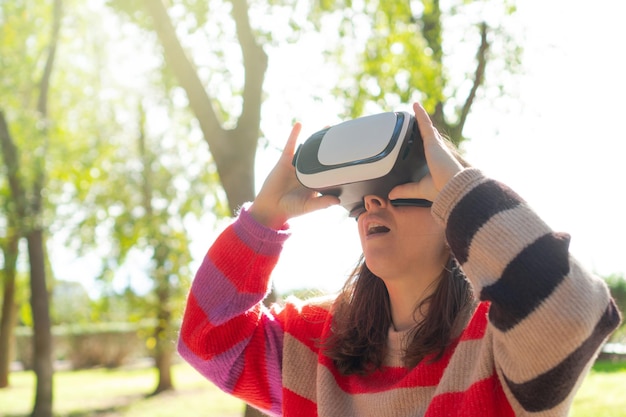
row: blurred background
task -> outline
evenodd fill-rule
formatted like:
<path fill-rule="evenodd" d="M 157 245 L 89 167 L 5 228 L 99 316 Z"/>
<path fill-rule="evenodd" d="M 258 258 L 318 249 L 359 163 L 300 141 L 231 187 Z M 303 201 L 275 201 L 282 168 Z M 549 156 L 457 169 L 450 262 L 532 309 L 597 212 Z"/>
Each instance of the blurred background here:
<path fill-rule="evenodd" d="M 0 416 L 122 415 L 146 394 L 158 399 L 159 415 L 181 415 L 180 403 L 166 407 L 172 392 L 197 393 L 198 401 L 215 392 L 180 365 L 174 349 L 178 323 L 193 274 L 209 246 L 243 203 L 252 199 L 275 162 L 295 120 L 304 123 L 300 141 L 321 128 L 351 118 L 384 111 L 409 110 L 413 101 L 421 101 L 440 131 L 457 143 L 470 163 L 519 192 L 552 228 L 572 234 L 571 252 L 583 266 L 606 279 L 623 310 L 626 303 L 624 209 L 626 134 L 621 122 L 626 114 L 625 4 L 619 0 L 578 1 L 414 0 L 306 0 L 0 0 L 0 305 Z M 274 274 L 274 298 L 290 294 L 305 296 L 339 289 L 361 254 L 355 222 L 339 207 L 292 220 L 292 234 Z M 190 415 L 241 415 L 244 407 L 223 397 L 211 397 L 212 409 L 184 397 Z M 123 374 L 106 385 L 113 374 L 76 374 L 83 369 L 115 369 L 142 374 Z M 85 398 L 110 391 L 110 398 L 94 402 L 68 400 L 83 388 Z M 618 357 L 625 332 L 618 330 L 606 354 Z M 71 383 L 70 375 L 88 375 Z"/>

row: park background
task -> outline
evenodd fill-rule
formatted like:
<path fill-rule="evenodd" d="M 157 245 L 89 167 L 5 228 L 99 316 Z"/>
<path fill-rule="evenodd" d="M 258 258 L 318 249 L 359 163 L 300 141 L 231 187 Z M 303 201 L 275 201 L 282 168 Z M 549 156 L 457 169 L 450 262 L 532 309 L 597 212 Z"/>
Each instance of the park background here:
<path fill-rule="evenodd" d="M 171 351 L 178 316 L 193 273 L 213 239 L 230 220 L 226 197 L 198 122 L 149 25 L 149 1 L 2 1 L 0 11 L 0 107 L 18 150 L 23 188 L 35 190 L 41 170 L 49 187 L 40 192 L 46 199 L 42 213 L 22 213 L 22 218 L 37 217 L 46 242 L 45 271 L 56 347 L 56 377 L 15 370 L 8 388 L 0 390 L 0 415 L 49 415 L 50 407 L 36 405 L 46 394 L 45 381 L 55 379 L 55 410 L 62 415 L 140 415 L 127 405 L 162 387 L 164 370 L 132 379 L 144 357 L 163 358 L 172 354 L 170 385 L 185 393 L 196 392 L 199 411 L 204 401 L 229 405 L 197 412 L 202 415 L 226 415 L 241 406 L 218 395 L 181 366 Z M 372 31 L 367 18 L 354 13 L 352 36 L 340 37 L 336 29 L 346 17 L 339 2 L 249 2 L 249 18 L 268 56 L 259 122 L 255 177 L 257 189 L 275 161 L 294 120 L 304 124 L 301 140 L 322 127 L 358 115 L 387 110 L 409 110 L 411 101 L 446 94 L 447 113 L 452 115 L 470 89 L 479 39 L 477 25 L 487 22 L 492 51 L 484 84 L 480 86 L 463 131 L 462 147 L 469 162 L 518 191 L 552 227 L 572 234 L 571 251 L 585 267 L 620 283 L 626 271 L 623 210 L 626 179 L 622 166 L 626 148 L 626 135 L 620 123 L 626 110 L 626 65 L 624 53 L 626 6 L 617 0 L 533 2 L 441 2 L 446 40 L 446 69 L 452 88 L 429 90 L 428 83 L 404 94 L 376 97 L 376 79 L 390 76 L 373 71 L 359 95 L 350 83 L 363 64 L 359 59 Z M 328 292 L 339 288 L 359 256 L 356 226 L 340 208 L 334 208 L 292 221 L 293 234 L 274 273 L 277 294 Z M 174 1 L 168 12 L 184 28 L 199 26 L 198 30 L 179 31 L 226 129 L 236 128 L 243 101 L 243 68 L 228 1 Z M 37 320 L 29 305 L 32 283 L 27 226 L 20 241 L 16 284 L 16 356 L 29 357 L 29 329 Z M 43 113 L 33 98 L 41 89 L 55 6 L 64 4 L 57 57 L 50 81 L 49 110 Z M 131 352 L 88 348 L 86 332 L 138 340 L 138 347 Z M 605 415 L 619 415 L 606 396 L 616 384 L 626 383 L 622 366 L 595 384 L 592 396 L 609 407 Z M 100 389 L 111 373 L 64 373 L 68 367 L 118 366 L 125 375 Z M 140 179 L 145 179 L 150 165 L 153 183 L 170 183 L 163 191 L 155 190 L 147 206 Z M 6 159 L 1 183 L 4 202 L 16 199 L 10 186 L 10 161 Z M 2 216 L 2 244 L 8 243 L 12 230 L 11 204 L 6 204 Z M 156 237 L 162 237 L 171 251 L 160 261 L 157 257 Z M 432 2 L 411 1 L 411 11 L 417 18 Z M 118 396 L 109 403 L 88 399 L 108 390 Z M 160 328 L 158 304 L 167 305 L 168 327 Z M 83 386 L 82 400 L 65 401 L 64 387 L 74 393 Z M 3 245 L 3 296 L 7 293 L 7 252 Z M 377 2 L 352 2 L 354 10 Z M 162 415 L 178 415 L 159 403 Z M 70 374 L 87 379 L 67 383 Z M 166 401 L 167 396 L 152 396 L 150 401 Z M 122 379 L 136 382 L 119 387 Z"/>

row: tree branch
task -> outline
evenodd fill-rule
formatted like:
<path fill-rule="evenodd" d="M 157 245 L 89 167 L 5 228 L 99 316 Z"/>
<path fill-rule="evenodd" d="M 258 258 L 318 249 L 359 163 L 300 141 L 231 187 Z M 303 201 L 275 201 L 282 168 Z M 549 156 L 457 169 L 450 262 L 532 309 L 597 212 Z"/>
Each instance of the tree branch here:
<path fill-rule="evenodd" d="M 39 114 L 43 121 L 44 130 L 43 137 L 43 151 L 39 154 L 38 163 L 34 165 L 35 174 L 32 186 L 31 214 L 36 217 L 32 219 L 34 227 L 38 227 L 38 216 L 41 212 L 43 205 L 42 201 L 43 197 L 42 192 L 45 185 L 45 159 L 47 152 L 47 145 L 48 139 L 47 135 L 48 119 L 48 95 L 50 87 L 50 81 L 55 61 L 63 10 L 63 5 L 62 0 L 55 0 L 53 6 L 53 16 L 51 36 L 48 52 L 41 80 L 37 108 Z"/>
<path fill-rule="evenodd" d="M 0 144 L 4 163 L 7 169 L 7 178 L 15 206 L 16 218 L 23 220 L 26 215 L 26 196 L 19 177 L 19 167 L 18 150 L 12 138 L 3 112 L 0 109 Z M 21 228 L 22 224 L 17 226 Z"/>
<path fill-rule="evenodd" d="M 249 128 L 259 127 L 260 123 L 260 111 L 262 104 L 262 90 L 265 73 L 268 63 L 268 57 L 262 47 L 258 45 L 251 27 L 248 14 L 248 6 L 246 0 L 232 0 L 233 7 L 232 14 L 236 24 L 238 40 L 241 47 L 245 71 L 245 78 L 242 113 L 237 125 L 238 129 L 242 126 Z M 248 138 L 249 141 L 258 140 L 258 131 L 256 132 L 249 132 L 243 136 Z"/>
<path fill-rule="evenodd" d="M 477 61 L 477 66 L 475 72 L 474 82 L 461 110 L 458 122 L 454 129 L 460 138 L 463 128 L 475 99 L 477 91 L 480 86 L 483 82 L 487 63 L 487 55 L 489 48 L 489 44 L 487 38 L 487 34 L 488 28 L 486 23 L 482 22 L 480 26 L 481 42 L 476 55 Z"/>
<path fill-rule="evenodd" d="M 55 60 L 62 15 L 62 0 L 55 0 L 53 8 L 53 21 L 49 51 L 40 83 L 40 92 L 37 106 L 37 110 L 44 119 L 47 118 L 47 108 L 49 87 L 51 75 Z"/>
<path fill-rule="evenodd" d="M 181 86 L 185 91 L 190 103 L 191 108 L 199 123 L 200 127 L 212 153 L 219 153 L 222 147 L 219 142 L 218 138 L 222 137 L 224 132 L 213 108 L 211 100 L 194 67 L 179 41 L 169 16 L 162 0 L 144 0 L 144 4 L 152 18 L 155 30 L 162 44 L 166 63 L 173 71 Z"/>
<path fill-rule="evenodd" d="M 245 0 L 232 0 L 233 6 L 232 14 L 237 26 L 237 35 L 241 46 L 245 68 L 245 80 L 242 113 L 239 118 L 235 130 L 223 130 L 212 107 L 210 98 L 201 82 L 193 65 L 186 55 L 179 41 L 162 0 L 144 0 L 145 5 L 154 22 L 155 29 L 163 47 L 166 63 L 173 71 L 179 83 L 186 92 L 191 108 L 199 122 L 202 132 L 216 163 L 217 169 L 231 209 L 233 213 L 244 202 L 254 198 L 254 164 L 260 124 L 260 111 L 262 100 L 262 88 L 267 62 L 267 57 L 264 51 L 256 42 L 248 18 L 248 7 Z"/>

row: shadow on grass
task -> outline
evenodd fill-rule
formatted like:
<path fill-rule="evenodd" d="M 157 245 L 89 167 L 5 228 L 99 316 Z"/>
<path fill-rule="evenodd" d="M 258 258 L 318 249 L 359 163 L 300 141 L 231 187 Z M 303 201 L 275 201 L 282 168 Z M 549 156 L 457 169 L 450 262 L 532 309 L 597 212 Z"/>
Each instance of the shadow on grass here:
<path fill-rule="evenodd" d="M 126 410 L 129 406 L 114 406 L 108 408 L 84 410 L 75 411 L 64 414 L 54 413 L 53 416 L 56 417 L 95 417 L 104 416 L 111 417 L 119 415 L 123 415 L 124 410 Z M 30 417 L 31 413 L 27 414 L 5 414 L 4 417 Z"/>
<path fill-rule="evenodd" d="M 592 369 L 594 372 L 607 373 L 618 373 L 622 372 L 626 373 L 626 360 L 613 361 L 605 360 L 599 360 L 594 364 Z"/>
<path fill-rule="evenodd" d="M 123 415 L 123 412 L 129 408 L 128 404 L 121 406 L 114 406 L 106 408 L 93 410 L 83 410 L 71 412 L 65 415 L 57 417 L 91 417 L 106 416 L 108 417 L 118 415 Z"/>
<path fill-rule="evenodd" d="M 122 405 L 118 406 L 114 406 L 100 409 L 95 409 L 73 411 L 66 414 L 62 414 L 56 413 L 53 414 L 54 417 L 97 417 L 104 416 L 108 417 L 119 416 L 123 415 L 124 411 L 128 409 L 130 405 Z M 5 417 L 29 417 L 32 415 L 29 413 L 27 414 L 8 414 L 2 415 Z"/>
<path fill-rule="evenodd" d="M 148 400 L 152 395 L 144 395 L 127 397 L 126 400 L 117 404 L 99 408 L 92 408 L 80 410 L 76 410 L 64 413 L 53 412 L 53 417 L 109 417 L 124 416 L 130 407 L 134 404 L 143 401 Z M 3 414 L 2 417 L 31 417 L 30 413 L 26 414 Z"/>

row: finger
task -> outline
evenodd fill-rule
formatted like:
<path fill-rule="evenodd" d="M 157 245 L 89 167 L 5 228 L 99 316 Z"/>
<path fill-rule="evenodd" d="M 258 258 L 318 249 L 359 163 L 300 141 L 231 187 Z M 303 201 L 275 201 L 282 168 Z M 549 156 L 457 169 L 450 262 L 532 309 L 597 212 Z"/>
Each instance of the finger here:
<path fill-rule="evenodd" d="M 444 138 L 439 133 L 432 123 L 427 113 L 419 103 L 414 103 L 413 106 L 420 131 L 424 143 L 427 162 L 432 170 L 431 161 L 440 163 L 445 160 L 446 168 L 458 171 L 458 168 L 462 168 L 461 164 L 454 156 L 449 146 Z"/>
<path fill-rule="evenodd" d="M 299 136 L 302 126 L 300 122 L 296 122 L 293 126 L 285 146 L 283 150 L 281 158 L 285 158 L 289 160 L 290 164 L 294 154 L 298 136 Z"/>
<path fill-rule="evenodd" d="M 394 187 L 390 192 L 388 196 L 389 200 L 411 198 L 417 198 L 426 199 L 432 201 L 436 198 L 437 192 L 434 186 L 432 176 L 429 174 L 417 182 L 412 182 L 399 185 Z"/>
<path fill-rule="evenodd" d="M 310 212 L 327 208 L 340 203 L 340 201 L 338 197 L 330 195 L 321 195 L 323 196 L 314 197 L 307 201 L 307 206 L 306 208 L 307 212 Z"/>
<path fill-rule="evenodd" d="M 429 142 L 436 141 L 439 135 L 430 118 L 426 110 L 422 107 L 420 103 L 416 102 L 413 104 L 413 108 L 417 122 L 419 130 L 425 144 Z"/>
<path fill-rule="evenodd" d="M 417 183 L 407 183 L 396 186 L 390 191 L 388 196 L 389 200 L 399 199 L 406 198 L 416 198 L 419 190 Z"/>

